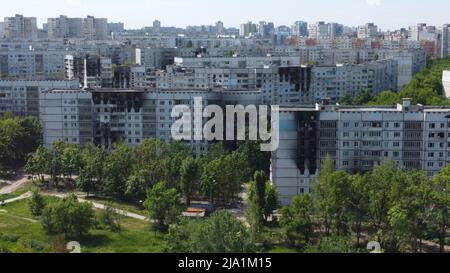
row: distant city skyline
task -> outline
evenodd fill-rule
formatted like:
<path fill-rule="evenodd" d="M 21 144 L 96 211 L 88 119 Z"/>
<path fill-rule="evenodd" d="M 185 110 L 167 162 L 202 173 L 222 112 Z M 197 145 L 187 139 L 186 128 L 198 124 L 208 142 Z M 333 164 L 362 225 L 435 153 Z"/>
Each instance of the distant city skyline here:
<path fill-rule="evenodd" d="M 126 29 L 137 29 L 147 26 L 151 26 L 154 20 L 160 20 L 163 26 L 185 27 L 189 25 L 213 25 L 219 20 L 223 22 L 226 27 L 238 27 L 242 23 L 248 21 L 271 21 L 278 25 L 286 25 L 291 26 L 293 22 L 300 20 L 312 23 L 318 21 L 337 22 L 349 26 L 357 26 L 369 22 L 374 22 L 383 30 L 392 30 L 415 25 L 420 22 L 438 26 L 450 23 L 450 16 L 447 11 L 450 10 L 450 2 L 446 0 L 430 0 L 425 2 L 417 0 L 317 0 L 313 1 L 293 0 L 281 0 L 277 1 L 269 0 L 248 1 L 234 0 L 221 1 L 211 0 L 132 0 L 128 1 L 108 0 L 41 0 L 38 5 L 35 1 L 27 0 L 16 0 L 3 3 L 0 12 L 0 19 L 18 14 L 30 17 L 37 17 L 38 27 L 47 22 L 47 18 L 57 17 L 62 14 L 71 17 L 85 17 L 89 15 L 108 18 L 109 22 L 124 22 Z"/>

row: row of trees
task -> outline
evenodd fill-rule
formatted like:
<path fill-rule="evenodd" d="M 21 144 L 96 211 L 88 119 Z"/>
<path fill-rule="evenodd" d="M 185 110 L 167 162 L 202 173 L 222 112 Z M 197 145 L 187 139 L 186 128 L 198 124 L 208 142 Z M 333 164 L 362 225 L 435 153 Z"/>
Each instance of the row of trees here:
<path fill-rule="evenodd" d="M 5 114 L 0 119 L 0 173 L 9 171 L 25 163 L 29 154 L 35 151 L 42 142 L 42 127 L 40 122 L 37 118 L 31 117 L 16 117 L 11 114 Z"/>
<path fill-rule="evenodd" d="M 51 148 L 39 147 L 35 153 L 31 155 L 26 165 L 26 172 L 39 177 L 44 183 L 45 175 L 49 175 L 55 186 L 71 177 L 76 176 L 76 186 L 83 192 L 99 194 L 117 199 L 126 199 L 138 201 L 145 200 L 148 190 L 161 181 L 165 182 L 167 187 L 174 189 L 184 197 L 188 206 L 192 198 L 208 199 L 215 203 L 227 204 L 236 201 L 245 181 L 249 181 L 254 171 L 260 169 L 269 170 L 270 154 L 265 154 L 259 151 L 259 144 L 251 142 L 243 142 L 233 151 L 228 151 L 221 142 L 213 146 L 209 152 L 196 159 L 192 153 L 190 148 L 184 144 L 172 142 L 168 143 L 154 139 L 147 139 L 135 148 L 130 148 L 123 142 L 118 144 L 109 152 L 93 145 L 88 145 L 82 149 L 63 142 L 55 142 Z"/>
<path fill-rule="evenodd" d="M 342 171 L 335 171 L 332 159 L 328 158 L 324 163 L 319 176 L 313 187 L 311 194 L 305 194 L 293 199 L 290 206 L 284 207 L 281 211 L 282 217 L 280 222 L 290 243 L 297 246 L 306 246 L 314 239 L 318 240 L 332 236 L 347 237 L 353 236 L 358 247 L 363 237 L 378 241 L 386 251 L 392 252 L 401 251 L 422 251 L 424 240 L 436 240 L 439 244 L 442 252 L 444 248 L 447 231 L 449 227 L 450 187 L 450 166 L 444 169 L 431 179 L 424 172 L 403 170 L 392 162 L 387 162 L 377 167 L 372 171 L 362 175 L 358 174 L 352 175 Z"/>

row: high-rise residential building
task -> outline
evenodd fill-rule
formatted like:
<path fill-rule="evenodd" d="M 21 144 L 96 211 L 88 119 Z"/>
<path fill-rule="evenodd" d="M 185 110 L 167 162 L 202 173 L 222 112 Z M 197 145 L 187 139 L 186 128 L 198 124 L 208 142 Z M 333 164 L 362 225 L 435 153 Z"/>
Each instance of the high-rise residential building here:
<path fill-rule="evenodd" d="M 421 23 L 414 26 L 410 26 L 408 29 L 408 34 L 409 32 L 408 38 L 409 40 L 414 41 L 420 41 L 420 33 L 426 30 L 427 28 L 427 24 L 423 23 Z"/>
<path fill-rule="evenodd" d="M 113 72 L 112 69 L 112 62 L 110 58 L 90 55 L 80 57 L 71 55 L 65 55 L 65 77 L 67 80 L 71 80 L 75 79 L 79 81 L 81 86 L 88 88 L 112 87 Z"/>
<path fill-rule="evenodd" d="M 36 40 L 38 37 L 37 21 L 35 17 L 25 17 L 22 15 L 16 15 L 13 17 L 4 17 L 4 27 L 5 37 L 8 39 L 16 39 Z"/>
<path fill-rule="evenodd" d="M 57 18 L 48 18 L 47 24 L 48 32 L 48 39 L 63 38 L 84 38 L 88 40 L 107 40 L 108 36 L 108 26 L 107 19 L 103 18 L 96 18 L 92 16 L 88 16 L 87 18 L 69 18 L 66 16 L 62 15 Z"/>
<path fill-rule="evenodd" d="M 249 36 L 253 34 L 253 35 L 257 33 L 257 25 L 252 23 L 250 20 L 249 22 L 241 24 L 240 29 L 240 36 L 245 37 Z"/>
<path fill-rule="evenodd" d="M 107 19 L 105 18 L 96 18 L 92 16 L 88 16 L 82 20 L 82 30 L 83 38 L 90 40 L 107 40 L 108 38 L 108 28 Z"/>
<path fill-rule="evenodd" d="M 429 57 L 435 58 L 440 57 L 442 53 L 440 49 L 442 45 L 441 38 L 442 34 L 440 30 L 439 30 L 434 26 L 427 26 L 427 24 L 419 24 L 416 26 L 409 27 L 409 34 L 408 40 L 413 42 L 417 42 L 427 53 Z"/>
<path fill-rule="evenodd" d="M 344 27 L 342 24 L 334 23 L 326 23 L 322 21 L 320 21 L 312 25 L 311 23 L 309 26 L 309 37 L 313 39 L 334 39 L 343 35 L 344 31 Z"/>
<path fill-rule="evenodd" d="M 124 23 L 120 22 L 116 23 L 108 23 L 108 34 L 115 33 L 123 32 L 125 30 L 124 25 Z"/>
<path fill-rule="evenodd" d="M 216 28 L 217 34 L 224 34 L 225 31 L 224 24 L 222 21 L 218 21 L 216 24 Z"/>
<path fill-rule="evenodd" d="M 195 98 L 200 98 L 206 103 L 211 104 L 224 105 L 228 102 L 238 102 L 243 106 L 259 104 L 260 92 L 256 90 L 237 91 L 233 90 L 199 90 L 191 89 L 169 90 L 164 91 L 137 89 L 94 89 L 86 90 L 62 88 L 41 92 L 40 98 L 40 110 L 44 131 L 44 145 L 48 147 L 58 140 L 81 146 L 92 143 L 107 149 L 112 148 L 115 143 L 123 140 L 130 146 L 137 146 L 146 138 L 156 138 L 168 141 L 172 138 L 171 128 L 175 120 L 171 117 L 172 109 L 177 105 L 183 104 L 193 107 Z M 195 153 L 199 154 L 208 150 L 210 142 L 203 140 L 185 140 L 186 144 L 191 145 Z"/>
<path fill-rule="evenodd" d="M 444 58 L 450 55 L 450 24 L 446 24 L 442 27 L 441 46 L 441 58 Z"/>
<path fill-rule="evenodd" d="M 32 116 L 39 117 L 39 93 L 41 92 L 50 90 L 55 88 L 62 89 L 79 88 L 79 83 L 75 80 L 70 81 L 64 80 L 0 80 L 0 115 L 7 113 L 7 112 L 22 116 Z"/>
<path fill-rule="evenodd" d="M 70 37 L 70 25 L 69 18 L 66 16 L 62 15 L 58 18 L 48 18 L 47 23 L 47 29 L 48 37 L 49 39 L 62 38 L 66 38 Z"/>
<path fill-rule="evenodd" d="M 0 39 L 3 39 L 5 34 L 4 30 L 4 26 L 5 26 L 4 22 L 0 22 Z"/>
<path fill-rule="evenodd" d="M 269 38 L 273 36 L 275 32 L 275 27 L 273 22 L 268 22 L 262 21 L 258 23 L 257 28 L 257 32 L 259 36 L 265 38 Z"/>
<path fill-rule="evenodd" d="M 450 159 L 450 144 L 447 138 L 450 132 L 449 120 L 450 108 L 446 107 L 425 107 L 421 105 L 412 105 L 410 99 L 404 99 L 403 103 L 393 107 L 342 107 L 330 104 L 325 101 L 315 106 L 291 107 L 281 107 L 279 113 L 280 118 L 279 149 L 272 154 L 272 169 L 271 178 L 280 194 L 282 204 L 289 204 L 292 197 L 300 194 L 309 192 L 314 179 L 318 175 L 322 163 L 327 156 L 331 157 L 335 163 L 336 169 L 352 173 L 369 171 L 384 161 L 393 161 L 403 168 L 418 170 L 424 170 L 430 176 L 435 174 L 446 166 Z"/>
<path fill-rule="evenodd" d="M 360 39 L 372 39 L 377 37 L 378 35 L 378 26 L 377 26 L 373 23 L 368 23 L 363 26 L 359 26 L 358 28 L 357 37 Z"/>
<path fill-rule="evenodd" d="M 299 37 L 307 37 L 308 35 L 308 23 L 303 21 L 297 21 L 292 25 L 291 30 L 292 35 Z"/>
<path fill-rule="evenodd" d="M 69 37 L 74 38 L 80 38 L 82 37 L 82 33 L 83 19 L 81 18 L 68 18 L 69 28 Z"/>
<path fill-rule="evenodd" d="M 153 23 L 153 32 L 156 33 L 160 33 L 161 31 L 161 22 L 159 20 L 155 20 Z"/>

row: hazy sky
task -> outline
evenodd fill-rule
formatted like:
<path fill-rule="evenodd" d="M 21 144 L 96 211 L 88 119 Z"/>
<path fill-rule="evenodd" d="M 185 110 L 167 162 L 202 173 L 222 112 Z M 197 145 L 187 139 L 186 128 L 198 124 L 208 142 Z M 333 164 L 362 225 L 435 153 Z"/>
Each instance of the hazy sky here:
<path fill-rule="evenodd" d="M 414 25 L 420 22 L 438 25 L 450 22 L 450 0 L 445 0 L 15 0 L 11 1 L 0 1 L 0 18 L 17 14 L 38 18 L 39 28 L 45 22 L 47 17 L 56 17 L 61 14 L 67 15 L 71 17 L 83 17 L 87 15 L 92 15 L 98 17 L 105 17 L 114 22 L 124 22 L 126 28 L 138 28 L 151 25 L 153 20 L 158 19 L 162 22 L 163 26 L 210 25 L 221 19 L 227 27 L 237 26 L 242 22 L 250 20 L 257 22 L 261 20 L 272 21 L 277 25 L 291 25 L 294 21 L 301 20 L 312 22 L 320 20 L 342 23 L 346 25 L 355 26 L 372 21 L 385 30 Z"/>

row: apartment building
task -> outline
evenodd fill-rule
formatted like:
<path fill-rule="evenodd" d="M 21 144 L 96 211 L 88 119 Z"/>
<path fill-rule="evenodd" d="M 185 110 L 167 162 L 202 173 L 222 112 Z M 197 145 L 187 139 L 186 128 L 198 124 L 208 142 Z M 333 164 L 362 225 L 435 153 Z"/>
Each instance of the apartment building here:
<path fill-rule="evenodd" d="M 3 39 L 5 35 L 5 24 L 4 22 L 0 22 L 0 39 Z"/>
<path fill-rule="evenodd" d="M 322 21 L 319 21 L 319 22 L 312 24 L 309 25 L 309 38 L 314 39 L 333 39 L 337 37 L 342 36 L 344 32 L 344 26 L 340 24 L 334 23 L 326 23 Z"/>
<path fill-rule="evenodd" d="M 257 34 L 257 25 L 252 23 L 251 21 L 246 23 L 241 24 L 240 29 L 240 33 L 239 31 L 240 36 L 245 37 L 249 36 L 253 34 L 253 35 Z"/>
<path fill-rule="evenodd" d="M 307 37 L 308 35 L 308 23 L 303 21 L 297 21 L 292 25 L 291 30 L 291 34 L 298 37 Z"/>
<path fill-rule="evenodd" d="M 4 17 L 4 34 L 5 38 L 12 40 L 33 40 L 37 39 L 38 35 L 37 25 L 37 21 L 35 17 L 25 17 L 22 15 L 16 15 L 13 17 Z"/>
<path fill-rule="evenodd" d="M 41 81 L 33 80 L 0 80 L 0 116 L 5 113 L 10 112 L 16 115 L 24 116 L 29 115 L 39 117 L 39 93 L 41 92 L 50 90 L 56 88 L 60 89 L 63 88 L 77 88 L 79 85 L 78 81 L 55 81 L 45 80 Z"/>
<path fill-rule="evenodd" d="M 429 175 L 433 175 L 450 163 L 450 108 L 425 107 L 420 105 L 414 106 L 409 99 L 406 99 L 396 107 L 342 107 L 325 103 L 318 104 L 314 107 L 288 107 L 280 109 L 280 147 L 272 156 L 272 180 L 280 193 L 283 204 L 288 204 L 292 197 L 310 191 L 311 186 L 319 172 L 321 164 L 328 154 L 332 157 L 337 169 L 347 171 L 351 173 L 369 171 L 382 162 L 388 160 L 393 161 L 405 168 L 423 170 Z"/>
<path fill-rule="evenodd" d="M 360 39 L 372 39 L 377 38 L 378 34 L 378 26 L 377 26 L 373 23 L 368 23 L 363 26 L 359 26 L 358 28 L 357 37 Z"/>
<path fill-rule="evenodd" d="M 64 75 L 64 57 L 68 52 L 64 50 L 54 50 L 49 48 L 48 50 L 34 49 L 27 48 L 27 49 L 6 50 L 8 51 L 0 50 L 0 78 L 36 79 L 63 79 Z"/>
<path fill-rule="evenodd" d="M 89 40 L 107 40 L 109 35 L 108 28 L 108 23 L 106 18 L 96 18 L 92 16 L 88 16 L 85 18 L 70 18 L 66 16 L 62 15 L 57 18 L 48 18 L 47 23 L 47 33 L 49 39 L 66 38 L 83 38 Z"/>
<path fill-rule="evenodd" d="M 83 87 L 92 88 L 111 88 L 113 83 L 112 59 L 96 55 L 75 56 L 71 55 L 66 55 L 64 59 L 65 66 L 64 67 L 64 75 L 67 80 L 77 79 Z"/>
<path fill-rule="evenodd" d="M 441 46 L 441 52 L 440 57 L 443 58 L 448 57 L 450 54 L 450 24 L 446 24 L 442 27 Z"/>
<path fill-rule="evenodd" d="M 206 58 L 212 62 L 205 62 L 195 63 L 189 59 L 187 63 L 196 64 L 200 66 L 185 66 L 183 61 L 175 61 L 176 65 L 168 67 L 164 70 L 152 71 L 148 78 L 148 85 L 162 90 L 176 88 L 192 88 L 207 89 L 219 87 L 232 90 L 239 90 L 253 88 L 261 90 L 263 104 L 280 104 L 289 105 L 314 103 L 324 97 L 328 97 L 337 102 L 343 95 L 348 94 L 354 95 L 361 91 L 366 90 L 374 94 L 387 90 L 398 90 L 398 65 L 396 60 L 389 59 L 358 64 L 321 65 L 317 66 L 307 65 L 284 65 L 284 64 L 296 63 L 299 57 L 278 58 L 274 57 L 256 57 L 252 58 Z"/>
<path fill-rule="evenodd" d="M 111 148 L 113 144 L 123 139 L 131 146 L 137 146 L 144 138 L 158 138 L 168 141 L 172 138 L 171 133 L 171 127 L 175 119 L 171 117 L 172 109 L 175 105 L 186 105 L 193 109 L 194 103 L 194 98 L 202 98 L 204 106 L 212 104 L 221 106 L 230 105 L 260 105 L 260 92 L 253 90 L 242 91 L 218 90 L 209 91 L 190 89 L 180 90 L 152 91 L 141 89 L 94 89 L 90 90 L 68 89 L 55 89 L 40 93 L 40 115 L 44 128 L 44 145 L 49 146 L 57 140 L 61 140 L 82 146 L 92 142 L 107 149 Z M 206 141 L 193 141 L 185 141 L 191 145 L 197 154 L 207 151 L 210 144 Z"/>

